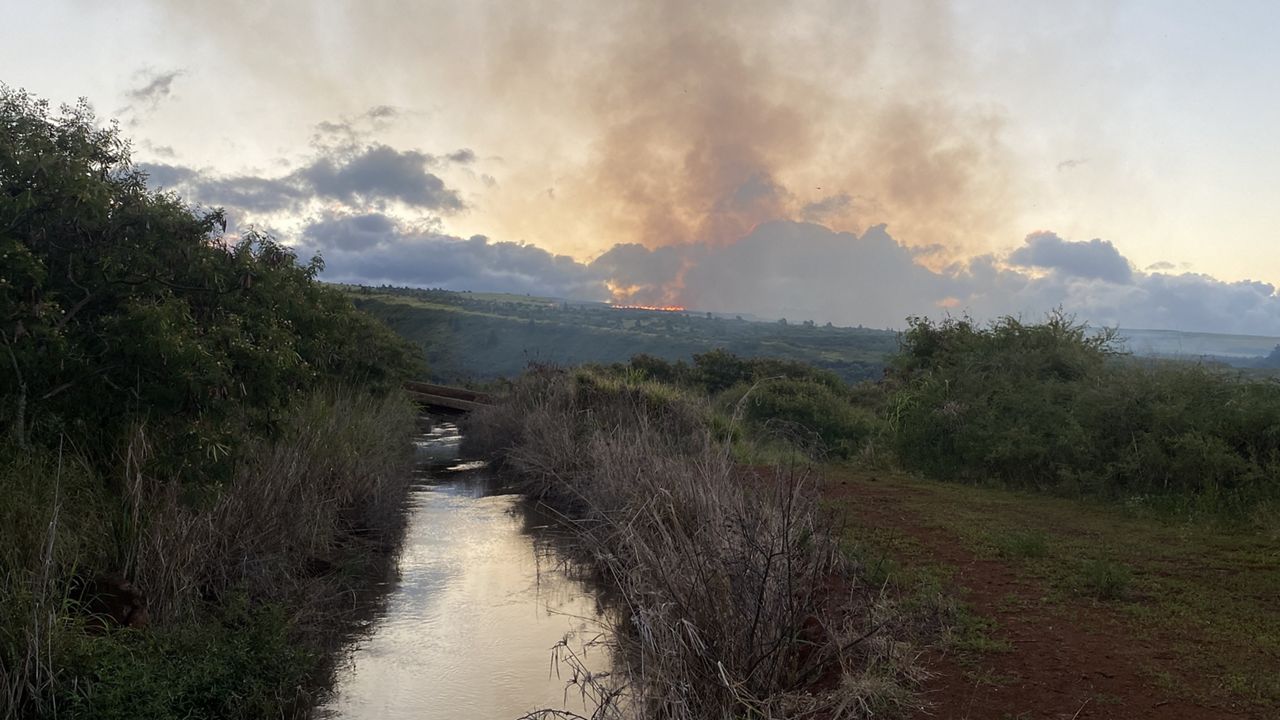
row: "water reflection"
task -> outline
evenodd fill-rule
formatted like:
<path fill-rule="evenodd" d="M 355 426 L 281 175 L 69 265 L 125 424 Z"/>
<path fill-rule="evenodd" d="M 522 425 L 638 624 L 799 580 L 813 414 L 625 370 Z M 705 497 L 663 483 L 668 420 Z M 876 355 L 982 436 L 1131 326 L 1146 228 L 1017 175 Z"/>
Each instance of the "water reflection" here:
<path fill-rule="evenodd" d="M 458 433 L 452 425 L 440 423 L 417 441 L 421 482 L 409 499 L 409 522 L 399 563 L 399 579 L 366 637 L 355 644 L 349 663 L 338 672 L 334 695 L 320 715 L 332 718 L 516 718 L 532 710 L 553 707 L 591 715 L 580 695 L 552 672 L 551 648 L 567 634 L 588 640 L 601 632 L 599 609 L 589 589 L 561 571 L 538 520 L 530 517 L 517 496 L 503 491 L 480 465 L 458 461 Z M 585 649 L 594 670 L 608 669 L 604 651 Z"/>

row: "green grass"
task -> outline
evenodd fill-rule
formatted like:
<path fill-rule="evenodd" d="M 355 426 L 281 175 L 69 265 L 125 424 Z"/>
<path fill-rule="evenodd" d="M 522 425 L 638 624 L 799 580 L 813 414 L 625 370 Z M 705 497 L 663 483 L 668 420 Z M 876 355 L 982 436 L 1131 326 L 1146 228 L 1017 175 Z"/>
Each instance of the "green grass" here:
<path fill-rule="evenodd" d="M 992 534 L 992 541 L 998 555 L 1005 558 L 1024 559 L 1035 559 L 1044 558 L 1049 555 L 1049 541 L 1048 536 L 1044 531 L 1037 529 L 1016 529 Z"/>
<path fill-rule="evenodd" d="M 1125 566 L 1112 560 L 1095 558 L 1087 560 L 1081 566 L 1078 577 L 1081 592 L 1096 599 L 1106 601 L 1122 600 L 1130 595 L 1132 588 L 1132 572 Z"/>

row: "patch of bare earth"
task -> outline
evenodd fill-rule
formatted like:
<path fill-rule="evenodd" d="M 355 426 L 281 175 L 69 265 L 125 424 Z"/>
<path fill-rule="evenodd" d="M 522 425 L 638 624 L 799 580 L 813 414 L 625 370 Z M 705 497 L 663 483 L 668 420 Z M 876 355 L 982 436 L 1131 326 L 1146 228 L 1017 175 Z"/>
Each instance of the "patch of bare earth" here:
<path fill-rule="evenodd" d="M 1214 720 L 1220 718 L 1264 718 L 1276 716 L 1233 700 L 1218 700 L 1204 678 L 1189 670 L 1170 647 L 1134 629 L 1120 611 L 1082 599 L 1060 599 L 1044 581 L 1021 571 L 1016 562 L 986 557 L 969 549 L 959 535 L 921 516 L 908 502 L 912 494 L 926 491 L 854 473 L 829 481 L 824 493 L 858 525 L 906 537 L 915 557 L 896 558 L 905 563 L 931 562 L 949 570 L 954 591 L 973 613 L 991 622 L 992 649 L 977 652 L 933 651 L 928 659 L 933 676 L 924 689 L 929 708 L 920 718 L 991 720 L 1016 719 Z"/>

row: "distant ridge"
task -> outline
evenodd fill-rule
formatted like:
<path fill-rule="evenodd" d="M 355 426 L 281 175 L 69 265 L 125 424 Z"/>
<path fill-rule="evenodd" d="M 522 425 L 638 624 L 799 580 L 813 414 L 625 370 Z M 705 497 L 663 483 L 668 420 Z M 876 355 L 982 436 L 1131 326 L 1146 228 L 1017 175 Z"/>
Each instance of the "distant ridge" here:
<path fill-rule="evenodd" d="M 1184 358 L 1209 357 L 1226 360 L 1233 359 L 1251 359 L 1267 356 L 1280 342 L 1280 337 L 1251 335 L 1185 332 L 1181 331 L 1121 328 L 1119 333 L 1127 350 L 1135 355 Z"/>

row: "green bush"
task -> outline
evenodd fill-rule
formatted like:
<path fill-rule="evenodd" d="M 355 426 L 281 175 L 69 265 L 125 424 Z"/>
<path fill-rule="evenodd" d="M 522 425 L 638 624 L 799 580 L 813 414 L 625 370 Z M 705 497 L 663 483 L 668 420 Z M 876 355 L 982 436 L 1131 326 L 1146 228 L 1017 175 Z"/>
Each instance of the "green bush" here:
<path fill-rule="evenodd" d="M 853 405 L 845 394 L 823 383 L 805 379 L 784 379 L 760 381 L 754 386 L 741 385 L 722 397 L 720 403 L 725 412 L 737 415 L 754 431 L 785 435 L 802 445 L 837 458 L 854 458 L 880 430 L 882 423 L 871 410 Z"/>
<path fill-rule="evenodd" d="M 75 438 L 78 448 L 104 467 L 113 461 L 122 439 L 136 422 L 162 418 L 154 427 L 166 433 L 155 462 L 189 480 L 201 475 L 226 476 L 231 452 L 244 437 L 272 431 L 284 408 L 303 391 L 336 381 L 383 391 L 419 369 L 416 352 L 385 328 L 355 311 L 346 296 L 317 282 L 320 258 L 304 263 L 269 236 L 251 231 L 228 236 L 222 212 L 193 210 L 175 195 L 151 192 L 114 125 L 101 128 L 85 103 L 52 115 L 47 104 L 0 85 L 0 303 L 0 352 L 6 371 L 0 374 L 0 423 L 24 446 L 28 441 L 54 443 L 63 433 Z"/>
<path fill-rule="evenodd" d="M 48 104 L 0 85 L 0 368 L 0 617 L 0 717 L 50 715 L 88 717 L 260 717 L 284 715 L 316 665 L 313 655 L 325 642 L 319 630 L 302 631 L 297 620 L 324 601 L 304 569 L 311 558 L 352 551 L 396 530 L 400 494 L 408 480 L 411 407 L 389 391 L 422 369 L 418 351 L 354 307 L 346 295 L 317 281 L 321 259 L 302 262 L 287 248 L 261 232 L 226 233 L 222 212 L 193 209 L 176 196 L 149 191 L 115 125 L 101 126 L 86 103 L 51 113 Z M 120 577 L 145 599 L 147 630 L 86 629 L 82 595 L 96 577 Z M 232 587 L 254 600 L 233 599 Z"/>
<path fill-rule="evenodd" d="M 319 660 L 306 649 L 294 644 L 286 611 L 279 605 L 254 605 L 241 593 L 200 624 L 188 623 L 154 632 L 119 630 L 106 634 L 83 634 L 70 637 L 71 645 L 61 657 L 61 672 L 79 678 L 75 686 L 63 685 L 63 695 L 56 699 L 57 717 L 102 720 L 163 720 L 176 717 L 202 719 L 265 717 L 281 716 L 283 708 L 306 707 L 305 682 Z"/>
<path fill-rule="evenodd" d="M 1028 325 L 1008 317 L 984 328 L 962 319 L 937 323 L 915 318 L 893 363 L 894 385 L 885 407 L 897 453 L 903 464 L 937 477 L 976 480 L 994 479 L 1012 486 L 1125 499 L 1137 497 L 1159 498 L 1158 504 L 1189 510 L 1241 514 L 1280 495 L 1280 385 L 1250 381 L 1197 365 L 1167 362 L 1138 362 L 1113 350 L 1114 333 L 1093 333 L 1057 312 L 1042 324 Z"/>

